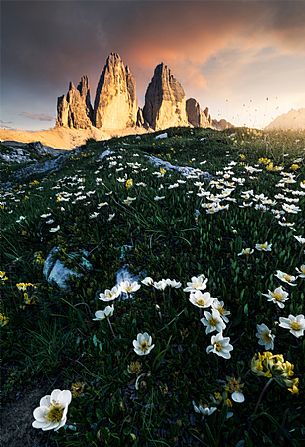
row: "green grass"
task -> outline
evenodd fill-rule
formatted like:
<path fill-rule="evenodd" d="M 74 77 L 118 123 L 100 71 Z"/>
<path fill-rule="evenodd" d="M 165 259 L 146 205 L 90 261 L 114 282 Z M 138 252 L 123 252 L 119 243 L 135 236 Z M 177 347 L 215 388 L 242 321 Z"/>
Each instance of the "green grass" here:
<path fill-rule="evenodd" d="M 21 186 L 14 178 L 14 172 L 6 170 L 5 180 L 16 184 L 12 190 L 4 191 L 1 198 L 1 268 L 9 279 L 1 285 L 1 311 L 10 321 L 2 328 L 3 360 L 3 401 L 11 400 L 15 392 L 31 387 L 41 378 L 46 384 L 45 395 L 55 388 L 70 389 L 74 382 L 85 384 L 83 393 L 73 399 L 69 407 L 67 427 L 45 437 L 48 446 L 239 446 L 301 446 L 305 438 L 304 411 L 304 375 L 305 353 L 304 336 L 297 338 L 277 325 L 279 317 L 304 313 L 305 279 L 298 278 L 296 288 L 281 283 L 274 275 L 278 269 L 291 274 L 304 263 L 304 247 L 293 236 L 304 236 L 305 198 L 301 195 L 293 195 L 291 191 L 305 191 L 299 185 L 305 178 L 304 154 L 305 132 L 268 133 L 239 129 L 222 131 L 182 129 L 168 129 L 168 139 L 155 140 L 154 134 L 118 138 L 103 142 L 88 141 L 82 152 L 71 156 L 59 172 L 28 178 Z M 203 274 L 208 278 L 206 290 L 223 301 L 231 314 L 224 334 L 234 347 L 229 360 L 205 352 L 212 334 L 206 335 L 201 321 L 202 310 L 192 305 L 183 289 L 191 277 Z M 255 353 L 265 351 L 256 338 L 256 324 L 265 323 L 276 336 L 274 352 L 294 364 L 295 377 L 300 379 L 298 396 L 273 381 L 254 411 L 267 380 L 251 373 L 251 360 Z M 147 159 L 149 153 L 175 164 L 199 168 L 212 174 L 214 181 L 221 179 L 226 171 L 234 171 L 226 181 L 233 182 L 231 196 L 236 202 L 223 200 L 230 208 L 211 215 L 201 205 L 208 202 L 205 197 L 198 197 L 197 179 L 187 179 L 171 170 L 159 179 L 154 173 L 159 171 Z M 99 293 L 116 285 L 116 272 L 125 264 L 140 280 L 149 275 L 156 281 L 169 277 L 182 282 L 183 288 L 160 291 L 143 285 L 129 300 L 114 300 L 114 315 L 110 319 L 115 337 L 106 321 L 92 321 L 96 312 L 108 304 L 98 300 Z M 70 290 L 64 291 L 48 283 L 42 274 L 43 264 L 37 254 L 44 259 L 55 245 L 60 248 L 60 260 L 84 275 L 71 281 Z M 245 403 L 218 401 L 216 412 L 203 418 L 194 411 L 193 401 L 211 406 L 216 392 L 223 393 L 227 376 L 240 378 L 244 386 Z M 284 215 L 294 228 L 280 226 L 272 211 L 280 210 L 285 200 L 273 198 L 278 194 L 299 199 L 300 213 Z M 276 186 L 283 177 L 280 172 L 270 172 L 257 160 L 265 156 L 291 174 L 291 164 L 298 159 L 299 168 L 294 172 L 296 182 L 282 187 Z M 139 357 L 133 350 L 132 341 L 144 330 L 151 334 L 155 347 L 148 356 Z M 290 297 L 282 310 L 261 294 L 285 285 Z M 67 254 L 82 249 L 88 250 L 93 269 L 86 271 Z M 263 210 L 254 207 L 261 202 L 244 199 L 240 193 L 251 190 L 255 196 L 262 194 L 277 202 Z M 267 241 L 273 243 L 271 253 L 255 251 L 248 259 L 236 255 L 243 249 Z M 23 294 L 15 285 L 21 282 L 30 282 L 37 286 L 28 293 L 35 304 L 25 304 Z M 222 192 L 206 180 L 202 190 L 216 194 Z M 117 177 L 133 178 L 133 186 L 127 190 Z M 133 375 L 128 367 L 135 361 L 140 361 L 141 370 Z M 98 157 L 106 148 L 114 152 L 102 161 Z M 245 172 L 246 164 L 261 170 L 252 174 Z M 53 223 L 49 225 L 41 215 L 50 213 Z M 129 205 L 123 204 L 128 195 L 137 199 Z M 252 206 L 241 208 L 243 201 L 253 202 Z M 61 229 L 54 234 L 48 230 L 59 225 Z M 167 189 L 179 180 L 179 188 Z M 167 197 L 159 201 L 153 200 L 156 195 Z M 95 218 L 89 218 L 95 212 L 100 214 Z M 88 191 L 93 193 L 80 200 Z M 105 201 L 109 205 L 98 208 Z M 18 223 L 20 216 L 27 217 Z"/>

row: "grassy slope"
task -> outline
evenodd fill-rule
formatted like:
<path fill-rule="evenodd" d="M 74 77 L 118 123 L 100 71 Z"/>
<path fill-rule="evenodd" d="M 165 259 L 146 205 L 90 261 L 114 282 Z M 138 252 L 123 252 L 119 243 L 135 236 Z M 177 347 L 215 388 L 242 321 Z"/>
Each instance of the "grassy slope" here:
<path fill-rule="evenodd" d="M 47 446 L 139 446 L 238 445 L 254 446 L 258 445 L 300 445 L 305 429 L 302 425 L 304 398 L 304 338 L 297 339 L 276 325 L 279 316 L 299 315 L 304 307 L 304 280 L 298 279 L 298 287 L 289 287 L 290 299 L 283 310 L 260 295 L 280 285 L 274 274 L 277 269 L 291 273 L 304 262 L 303 250 L 292 234 L 304 236 L 304 197 L 300 197 L 301 213 L 287 215 L 288 220 L 294 222 L 296 231 L 280 226 L 272 213 L 237 206 L 242 203 L 240 192 L 253 189 L 255 194 L 264 194 L 270 198 L 282 191 L 274 185 L 283 177 L 279 173 L 267 172 L 264 168 L 251 179 L 240 162 L 240 153 L 246 155 L 245 163 L 253 166 L 261 156 L 269 157 L 288 171 L 293 159 L 304 156 L 305 133 L 260 134 L 243 129 L 221 132 L 206 130 L 172 129 L 167 140 L 155 140 L 153 135 L 121 138 L 99 143 L 90 140 L 82 154 L 70 158 L 61 171 L 22 185 L 1 199 L 5 204 L 1 210 L 2 234 L 2 268 L 9 278 L 2 287 L 2 312 L 11 319 L 3 329 L 4 361 L 4 399 L 13 400 L 16 392 L 43 380 L 46 395 L 54 388 L 70 388 L 73 382 L 85 383 L 84 394 L 73 399 L 69 412 L 69 421 L 78 424 L 76 430 L 61 430 L 48 438 Z M 207 289 L 213 297 L 220 297 L 231 312 L 230 321 L 225 331 L 234 347 L 231 360 L 226 360 L 205 352 L 211 337 L 205 334 L 200 310 L 188 301 L 188 294 L 179 289 L 166 289 L 164 293 L 142 286 L 133 299 L 115 302 L 115 311 L 111 320 L 115 334 L 114 339 L 106 321 L 93 322 L 94 312 L 105 304 L 97 299 L 98 293 L 115 285 L 115 272 L 125 263 L 134 274 L 158 280 L 169 277 L 185 283 L 194 275 L 205 274 L 208 279 Z M 169 191 L 167 186 L 185 178 L 168 171 L 162 179 L 151 174 L 157 170 L 144 157 L 148 152 L 176 164 L 198 167 L 222 179 L 222 174 L 215 174 L 233 161 L 238 164 L 227 169 L 235 171 L 231 177 L 247 178 L 232 194 L 238 203 L 229 202 L 229 210 L 207 216 L 201 205 L 206 200 L 197 196 L 196 179 L 190 179 Z M 300 393 L 297 397 L 273 382 L 272 391 L 267 392 L 255 417 L 252 413 L 267 379 L 254 376 L 249 370 L 251 359 L 257 351 L 263 351 L 255 339 L 256 325 L 265 322 L 276 335 L 274 353 L 281 353 L 295 365 L 295 373 L 300 379 Z M 42 265 L 35 261 L 39 252 L 44 259 L 53 246 L 60 246 L 62 259 L 67 260 L 66 254 L 80 248 L 88 250 L 94 269 L 72 284 L 68 293 L 48 284 L 42 274 Z M 245 403 L 228 408 L 223 401 L 214 414 L 203 420 L 194 412 L 192 401 L 210 404 L 213 393 L 222 391 L 226 376 L 240 377 L 244 385 Z M 132 341 L 138 333 L 145 331 L 152 335 L 155 347 L 149 356 L 140 358 L 133 352 Z M 273 242 L 272 253 L 255 252 L 248 260 L 237 256 L 241 249 L 266 241 Z M 30 282 L 38 286 L 32 293 L 36 304 L 24 305 L 22 294 L 14 285 L 19 282 Z M 136 375 L 128 372 L 128 364 L 140 360 L 142 377 L 139 391 L 135 390 Z M 50 227 L 40 215 L 51 212 L 54 227 L 61 225 L 58 233 L 49 233 Z M 304 163 L 296 173 L 297 183 L 287 187 L 296 191 L 305 176 Z M 120 158 L 101 161 L 97 157 L 108 147 Z M 116 179 L 125 175 L 135 183 L 129 191 Z M 71 202 L 56 201 L 56 194 L 65 191 L 72 194 Z M 72 204 L 77 191 L 94 193 Z M 130 206 L 123 204 L 128 195 L 137 198 Z M 155 195 L 167 197 L 164 201 L 154 201 Z M 108 206 L 98 209 L 98 203 L 108 202 Z M 235 414 L 225 421 L 228 409 Z M 121 247 L 132 244 L 132 249 L 127 252 Z M 15 222 L 21 215 L 27 218 L 20 223 Z M 194 215 L 196 208 L 201 213 L 197 220 Z M 90 215 L 97 211 L 99 217 L 90 219 Z M 205 189 L 218 192 L 206 184 Z M 135 186 L 143 181 L 147 186 Z"/>

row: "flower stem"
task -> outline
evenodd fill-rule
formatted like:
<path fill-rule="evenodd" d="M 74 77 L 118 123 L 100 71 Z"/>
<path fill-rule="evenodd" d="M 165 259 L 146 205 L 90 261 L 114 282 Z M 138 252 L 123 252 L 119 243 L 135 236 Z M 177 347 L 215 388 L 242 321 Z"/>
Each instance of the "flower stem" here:
<path fill-rule="evenodd" d="M 259 398 L 257 402 L 253 413 L 252 416 L 253 417 L 256 413 L 264 395 L 265 395 L 265 393 L 272 382 L 273 380 L 272 376 L 265 385 L 263 389 L 260 394 Z"/>
<path fill-rule="evenodd" d="M 115 338 L 115 333 L 114 333 L 112 325 L 109 319 L 110 318 L 106 318 L 111 331 L 113 337 Z"/>

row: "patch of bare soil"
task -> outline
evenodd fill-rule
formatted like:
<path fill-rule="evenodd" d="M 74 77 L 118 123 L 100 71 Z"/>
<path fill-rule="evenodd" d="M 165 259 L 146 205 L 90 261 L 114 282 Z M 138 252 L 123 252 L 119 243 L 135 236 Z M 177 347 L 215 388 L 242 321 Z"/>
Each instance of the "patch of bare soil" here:
<path fill-rule="evenodd" d="M 33 411 L 39 404 L 40 399 L 46 394 L 45 390 L 38 386 L 35 390 L 24 392 L 26 393 L 17 393 L 14 400 L 3 405 L 1 409 L 1 421 L 0 444 L 1 447 L 53 447 L 54 445 L 49 439 L 49 432 L 44 432 L 40 430 L 32 428 L 33 416 Z"/>

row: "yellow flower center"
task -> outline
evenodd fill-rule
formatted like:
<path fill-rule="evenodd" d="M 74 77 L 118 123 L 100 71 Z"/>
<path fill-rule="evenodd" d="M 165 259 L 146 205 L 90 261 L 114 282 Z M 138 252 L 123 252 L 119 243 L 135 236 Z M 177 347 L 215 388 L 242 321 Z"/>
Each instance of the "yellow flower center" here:
<path fill-rule="evenodd" d="M 198 304 L 203 306 L 205 304 L 205 300 L 202 298 L 198 298 L 197 301 Z"/>
<path fill-rule="evenodd" d="M 215 348 L 217 352 L 221 351 L 222 349 L 222 344 L 220 342 L 216 342 L 214 345 Z"/>
<path fill-rule="evenodd" d="M 216 326 L 218 321 L 216 320 L 218 319 L 216 319 L 212 317 L 211 317 L 209 321 L 210 326 Z"/>
<path fill-rule="evenodd" d="M 295 321 L 291 322 L 290 325 L 291 329 L 296 330 L 294 331 L 299 331 L 301 328 L 301 324 Z"/>
<path fill-rule="evenodd" d="M 261 244 L 261 248 L 264 249 L 266 249 L 268 245 L 267 243 L 263 243 L 265 244 Z"/>
<path fill-rule="evenodd" d="M 64 407 L 60 404 L 56 402 L 52 402 L 49 408 L 49 410 L 46 416 L 47 420 L 51 422 L 59 422 L 62 420 L 64 409 Z"/>
<path fill-rule="evenodd" d="M 264 332 L 260 335 L 262 335 L 262 339 L 266 342 L 267 342 L 267 343 L 271 341 L 271 338 L 268 332 Z"/>
<path fill-rule="evenodd" d="M 292 276 L 287 274 L 284 274 L 283 277 L 286 281 L 290 282 L 292 280 Z"/>
<path fill-rule="evenodd" d="M 222 306 L 218 306 L 220 307 L 217 307 L 217 309 L 221 316 L 222 315 L 223 315 L 225 310 L 224 309 Z"/>
<path fill-rule="evenodd" d="M 141 350 L 145 352 L 148 348 L 148 343 L 147 341 L 143 341 L 140 346 L 141 346 Z"/>
<path fill-rule="evenodd" d="M 283 299 L 283 295 L 279 292 L 275 292 L 271 293 L 272 297 L 277 301 L 282 301 Z"/>

